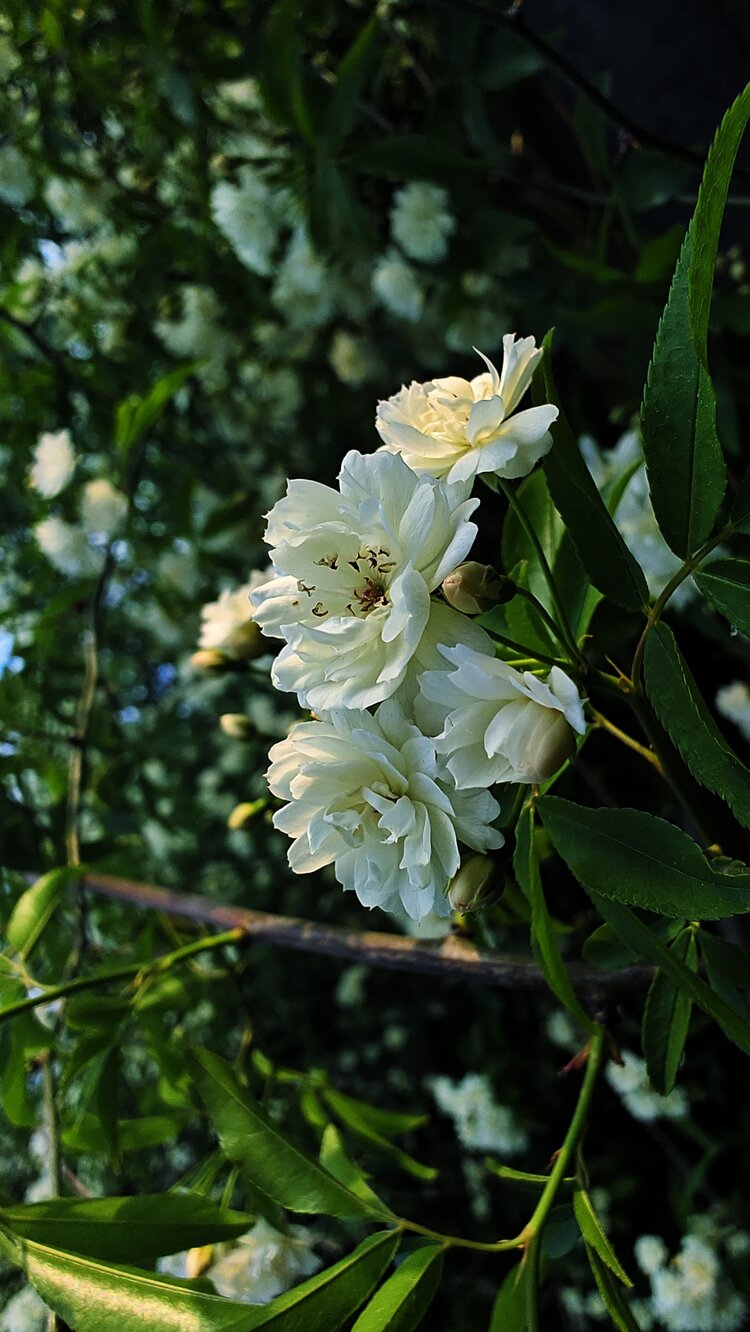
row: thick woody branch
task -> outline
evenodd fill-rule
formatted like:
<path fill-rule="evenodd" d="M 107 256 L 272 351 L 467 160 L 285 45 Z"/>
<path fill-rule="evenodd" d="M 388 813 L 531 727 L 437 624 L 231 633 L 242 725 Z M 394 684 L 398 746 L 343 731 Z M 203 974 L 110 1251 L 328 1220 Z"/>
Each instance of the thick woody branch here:
<path fill-rule="evenodd" d="M 383 933 L 355 930 L 216 903 L 199 895 L 178 893 L 153 885 L 91 872 L 83 880 L 88 891 L 170 915 L 190 918 L 221 927 L 242 929 L 249 939 L 277 946 L 339 958 L 376 967 L 424 973 L 448 980 L 460 979 L 503 988 L 539 988 L 546 982 L 533 960 L 510 954 L 484 954 L 469 940 L 453 935 L 432 942 Z M 654 973 L 648 965 L 636 965 L 606 972 L 572 960 L 566 968 L 576 990 L 589 992 L 596 1003 L 598 996 L 645 985 Z"/>

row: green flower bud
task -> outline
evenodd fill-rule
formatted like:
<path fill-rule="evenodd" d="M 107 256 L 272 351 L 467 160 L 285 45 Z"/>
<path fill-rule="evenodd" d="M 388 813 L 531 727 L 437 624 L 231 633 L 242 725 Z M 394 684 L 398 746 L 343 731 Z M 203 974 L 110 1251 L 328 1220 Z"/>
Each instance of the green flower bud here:
<path fill-rule="evenodd" d="M 446 600 L 452 607 L 466 614 L 475 615 L 489 610 L 494 606 L 508 600 L 514 595 L 515 587 L 512 581 L 499 574 L 491 567 L 471 560 L 460 565 L 447 576 L 442 584 L 442 590 Z"/>
<path fill-rule="evenodd" d="M 236 660 L 248 661 L 253 660 L 268 653 L 270 647 L 268 640 L 264 638 L 257 624 L 249 618 L 247 621 L 231 632 L 222 645 L 222 650 Z"/>
<path fill-rule="evenodd" d="M 464 913 L 485 908 L 495 902 L 501 894 L 503 887 L 502 870 L 496 861 L 485 855 L 477 854 L 465 859 L 450 885 L 448 892 L 448 900 L 452 910 Z"/>

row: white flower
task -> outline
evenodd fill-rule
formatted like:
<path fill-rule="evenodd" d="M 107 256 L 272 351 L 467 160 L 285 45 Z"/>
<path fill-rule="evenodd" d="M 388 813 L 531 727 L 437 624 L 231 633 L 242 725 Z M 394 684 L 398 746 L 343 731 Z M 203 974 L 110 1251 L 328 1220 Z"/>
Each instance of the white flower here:
<path fill-rule="evenodd" d="M 208 287 L 191 284 L 180 288 L 181 316 L 176 319 L 161 319 L 155 325 L 155 332 L 170 352 L 177 357 L 192 357 L 207 358 L 215 367 L 223 364 L 232 349 L 232 339 L 223 326 L 223 310 L 214 291 Z"/>
<path fill-rule="evenodd" d="M 362 905 L 390 910 L 402 908 L 417 921 L 433 910 L 442 915 L 450 914 L 445 891 L 460 862 L 459 839 L 477 851 L 502 846 L 503 835 L 489 825 L 499 812 L 498 804 L 486 790 L 458 794 L 436 755 L 434 744 L 407 720 L 399 704 L 389 699 L 372 715 L 361 710 L 333 711 L 322 719 L 294 726 L 287 739 L 272 747 L 267 781 L 273 794 L 290 802 L 274 815 L 273 825 L 295 839 L 288 853 L 289 864 L 296 873 L 309 873 L 333 862 L 335 875 L 345 889 L 354 891 Z"/>
<path fill-rule="evenodd" d="M 661 1237 L 654 1235 L 641 1235 L 636 1241 L 634 1247 L 635 1259 L 642 1272 L 650 1276 L 659 1268 L 664 1266 L 668 1257 L 667 1246 Z"/>
<path fill-rule="evenodd" d="M 61 178 L 52 176 L 45 185 L 44 194 L 46 204 L 67 232 L 87 233 L 99 226 L 106 219 L 106 210 L 113 192 L 108 182 L 84 180 L 77 178 Z"/>
<path fill-rule="evenodd" d="M 375 424 L 388 452 L 401 453 L 412 468 L 454 481 L 467 481 L 479 473 L 493 473 L 506 479 L 526 476 L 553 444 L 549 429 L 558 416 L 558 408 L 547 403 L 516 413 L 516 409 L 527 390 L 542 354 L 532 337 L 517 339 L 513 333 L 503 336 L 504 358 L 501 372 L 481 353 L 488 369 L 470 381 L 455 375 L 405 387 L 388 400 L 379 402 Z"/>
<path fill-rule="evenodd" d="M 724 1273 L 717 1251 L 720 1237 L 710 1218 L 694 1218 L 677 1254 L 666 1266 L 665 1255 L 650 1274 L 652 1291 L 651 1308 L 662 1326 L 670 1332 L 731 1332 L 745 1324 L 746 1304 L 741 1295 L 734 1289 Z M 657 1237 L 642 1237 L 658 1243 Z"/>
<path fill-rule="evenodd" d="M 252 593 L 254 617 L 264 633 L 287 640 L 271 672 L 277 689 L 297 692 L 301 703 L 317 711 L 338 707 L 366 708 L 394 694 L 412 670 L 435 659 L 437 645 L 465 640 L 491 652 L 488 636 L 458 612 L 431 600 L 430 594 L 465 556 L 475 538 L 476 526 L 468 520 L 478 501 L 467 500 L 465 487 L 447 486 L 429 477 L 419 477 L 399 458 L 381 452 L 365 456 L 352 450 L 345 456 L 340 473 L 340 491 L 309 480 L 291 480 L 286 495 L 270 511 L 266 536 L 277 577 Z"/>
<path fill-rule="evenodd" d="M 319 327 L 331 317 L 334 307 L 333 287 L 328 271 L 315 252 L 305 229 L 299 226 L 295 231 L 280 267 L 271 298 L 274 305 L 292 327 Z"/>
<path fill-rule="evenodd" d="M 29 474 L 29 483 L 43 498 L 53 498 L 65 487 L 72 476 L 75 468 L 75 458 L 69 430 L 63 429 L 56 432 L 46 432 L 40 435 L 34 452 L 34 461 Z"/>
<path fill-rule="evenodd" d="M 253 608 L 250 601 L 250 592 L 266 583 L 274 571 L 270 566 L 263 571 L 254 570 L 247 583 L 233 590 L 225 589 L 221 592 L 217 601 L 205 605 L 201 611 L 202 624 L 198 641 L 201 648 L 224 649 L 236 633 L 244 629 L 253 619 Z"/>
<path fill-rule="evenodd" d="M 716 707 L 721 714 L 736 725 L 745 739 L 750 741 L 750 689 L 747 684 L 740 681 L 735 681 L 717 690 L 716 698 Z"/>
<path fill-rule="evenodd" d="M 427 262 L 437 262 L 443 259 L 447 252 L 448 237 L 454 232 L 456 224 L 454 218 L 447 208 L 449 197 L 447 191 L 433 184 L 415 180 L 396 192 L 390 215 L 392 236 L 410 258 Z"/>
<path fill-rule="evenodd" d="M 683 1088 L 677 1086 L 665 1097 L 656 1092 L 651 1086 L 645 1062 L 641 1057 L 628 1050 L 621 1050 L 622 1065 L 611 1062 L 607 1064 L 606 1077 L 613 1089 L 621 1096 L 628 1111 L 635 1118 L 647 1123 L 661 1117 L 675 1119 L 684 1117 L 688 1110 L 687 1096 Z"/>
<path fill-rule="evenodd" d="M 49 1310 L 31 1285 L 25 1285 L 11 1298 L 0 1313 L 0 1332 L 44 1332 L 48 1326 Z"/>
<path fill-rule="evenodd" d="M 392 313 L 412 323 L 420 319 L 424 304 L 424 295 L 413 269 L 404 261 L 396 251 L 390 251 L 377 261 L 372 278 L 372 290 L 384 307 Z"/>
<path fill-rule="evenodd" d="M 100 572 L 104 558 L 102 552 L 94 549 L 89 544 L 85 533 L 80 527 L 70 524 L 55 515 L 37 524 L 34 530 L 36 539 L 42 551 L 53 566 L 61 572 L 70 576 L 92 576 Z"/>
<path fill-rule="evenodd" d="M 206 1274 L 213 1282 L 221 1296 L 254 1304 L 265 1304 L 297 1283 L 301 1278 L 311 1276 L 322 1266 L 321 1260 L 310 1250 L 315 1238 L 307 1228 L 299 1225 L 290 1225 L 288 1233 L 282 1234 L 261 1217 L 246 1235 L 241 1236 L 233 1247 L 210 1267 Z"/>
<path fill-rule="evenodd" d="M 527 1146 L 527 1133 L 516 1124 L 512 1110 L 495 1102 L 489 1079 L 485 1075 L 468 1074 L 458 1083 L 442 1075 L 432 1080 L 431 1089 L 439 1108 L 453 1119 L 458 1137 L 468 1150 L 500 1153 L 506 1156 L 517 1154 Z"/>
<path fill-rule="evenodd" d="M 444 726 L 436 741 L 437 751 L 448 756 L 447 765 L 459 788 L 506 782 L 535 783 L 550 777 L 575 751 L 575 733 L 584 734 L 585 722 L 581 699 L 575 684 L 559 667 L 553 667 L 544 681 L 527 671 L 522 673 L 498 658 L 490 657 L 461 644 L 453 648 L 441 647 L 441 654 L 456 669 L 426 672 L 419 678 L 424 699 L 439 705 L 445 714 Z M 426 715 L 418 702 L 418 717 Z"/>
<path fill-rule="evenodd" d="M 328 355 L 329 362 L 338 378 L 342 383 L 355 388 L 365 382 L 372 370 L 372 360 L 367 342 L 343 329 L 338 329 L 334 335 Z"/>
<path fill-rule="evenodd" d="M 27 160 L 12 144 L 5 144 L 0 149 L 0 200 L 11 205 L 22 206 L 30 200 L 34 192 L 34 180 Z"/>
<path fill-rule="evenodd" d="M 80 507 L 82 525 L 88 534 L 105 533 L 110 536 L 119 530 L 125 519 L 128 507 L 127 497 L 119 491 L 105 477 L 89 481 L 84 488 Z"/>
<path fill-rule="evenodd" d="M 229 242 L 240 260 L 250 270 L 264 276 L 271 272 L 271 256 L 277 241 L 278 230 L 273 208 L 273 195 L 262 177 L 252 166 L 246 165 L 237 171 L 238 185 L 223 181 L 215 186 L 211 194 L 211 209 L 214 222 Z"/>

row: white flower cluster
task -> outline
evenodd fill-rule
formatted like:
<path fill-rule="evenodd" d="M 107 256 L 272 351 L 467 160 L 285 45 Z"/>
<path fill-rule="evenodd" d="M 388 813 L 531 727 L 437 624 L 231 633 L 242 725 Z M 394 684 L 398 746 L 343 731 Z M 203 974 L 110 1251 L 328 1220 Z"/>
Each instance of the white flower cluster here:
<path fill-rule="evenodd" d="M 607 1065 L 606 1076 L 611 1086 L 621 1097 L 629 1113 L 635 1118 L 645 1122 L 650 1122 L 659 1118 L 676 1119 L 684 1118 L 688 1114 L 689 1105 L 685 1090 L 681 1087 L 676 1087 L 665 1097 L 654 1090 L 650 1082 L 645 1061 L 631 1050 L 621 1050 L 622 1065 L 611 1061 Z"/>
<path fill-rule="evenodd" d="M 75 457 L 69 430 L 65 429 L 55 432 L 46 432 L 40 435 L 34 453 L 34 461 L 29 472 L 29 484 L 44 498 L 53 498 L 62 491 L 72 477 L 75 467 Z"/>
<path fill-rule="evenodd" d="M 725 1237 L 710 1218 L 695 1218 L 675 1255 L 670 1261 L 668 1248 L 659 1235 L 642 1235 L 635 1243 L 635 1257 L 640 1269 L 650 1278 L 651 1300 L 644 1302 L 651 1326 L 656 1319 L 656 1325 L 670 1332 L 731 1332 L 745 1325 L 747 1306 L 724 1270 L 720 1249 L 722 1244 L 729 1252 L 746 1251 L 749 1237 L 742 1232 Z"/>
<path fill-rule="evenodd" d="M 413 181 L 396 192 L 390 216 L 392 237 L 406 254 L 414 259 L 430 263 L 438 262 L 445 257 L 448 247 L 448 239 L 455 229 L 455 219 L 448 210 L 448 195 L 446 190 L 428 182 Z"/>
<path fill-rule="evenodd" d="M 314 1274 L 323 1265 L 312 1249 L 316 1237 L 307 1227 L 291 1224 L 283 1234 L 264 1219 L 260 1217 L 250 1230 L 230 1245 L 220 1245 L 217 1257 L 211 1247 L 186 1251 L 157 1260 L 157 1270 L 182 1278 L 193 1278 L 201 1274 L 211 1280 L 219 1294 L 227 1298 L 256 1305 L 265 1305 L 304 1278 Z"/>
<path fill-rule="evenodd" d="M 534 783 L 552 775 L 575 750 L 575 736 L 585 730 L 581 700 L 573 681 L 557 667 L 543 679 L 496 659 L 492 639 L 467 616 L 434 596 L 466 557 L 476 536 L 470 485 L 479 470 L 525 476 L 551 444 L 548 428 L 558 412 L 551 405 L 513 414 L 530 382 L 539 357 L 532 340 L 507 337 L 501 374 L 492 365 L 472 383 L 454 377 L 404 390 L 380 409 L 379 428 L 386 442 L 374 455 L 350 451 L 343 460 L 337 490 L 313 481 L 293 480 L 269 514 L 266 540 L 271 548 L 272 577 L 251 591 L 254 619 L 262 633 L 284 640 L 271 672 L 274 683 L 317 714 L 272 749 L 268 779 L 273 794 L 288 802 L 274 817 L 274 824 L 294 839 L 288 858 L 295 873 L 307 873 L 332 863 L 337 879 L 366 906 L 403 910 L 414 920 L 450 914 L 447 891 L 461 864 L 461 846 L 482 853 L 503 846 L 503 834 L 493 826 L 501 809 L 487 787 L 504 782 Z M 399 400 L 398 419 L 383 410 Z"/>
<path fill-rule="evenodd" d="M 495 1100 L 489 1080 L 485 1075 L 468 1074 L 458 1083 L 442 1075 L 432 1080 L 431 1089 L 439 1109 L 452 1118 L 458 1138 L 467 1150 L 498 1153 L 505 1157 L 516 1155 L 524 1150 L 528 1140 L 526 1132 L 516 1121 L 512 1111 Z"/>
<path fill-rule="evenodd" d="M 115 488 L 107 478 L 97 478 L 86 483 L 79 498 L 80 524 L 70 523 L 58 515 L 51 515 L 36 524 L 34 532 L 38 545 L 55 569 L 71 577 L 96 575 L 103 565 L 103 551 L 95 544 L 110 540 L 122 527 L 127 513 L 128 503 L 126 496 Z M 29 472 L 29 484 L 44 499 L 54 498 L 66 487 L 74 473 L 76 461 L 69 430 L 64 429 L 56 432 L 46 432 L 39 437 L 34 452 L 34 460 Z"/>

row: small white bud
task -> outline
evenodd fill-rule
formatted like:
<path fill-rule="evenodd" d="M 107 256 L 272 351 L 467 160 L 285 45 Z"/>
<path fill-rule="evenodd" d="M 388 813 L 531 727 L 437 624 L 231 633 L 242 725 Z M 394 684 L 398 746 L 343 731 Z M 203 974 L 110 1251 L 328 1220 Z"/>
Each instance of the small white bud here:
<path fill-rule="evenodd" d="M 460 565 L 445 578 L 442 585 L 442 590 L 446 600 L 452 607 L 466 614 L 475 615 L 489 610 L 494 606 L 507 598 L 504 594 L 504 584 L 511 581 L 503 578 L 490 566 L 473 561 L 469 561 Z"/>
<path fill-rule="evenodd" d="M 476 854 L 466 859 L 453 879 L 448 891 L 448 901 L 453 911 L 464 912 L 478 910 L 490 905 L 498 899 L 502 890 L 502 874 L 497 862 L 485 855 Z"/>

